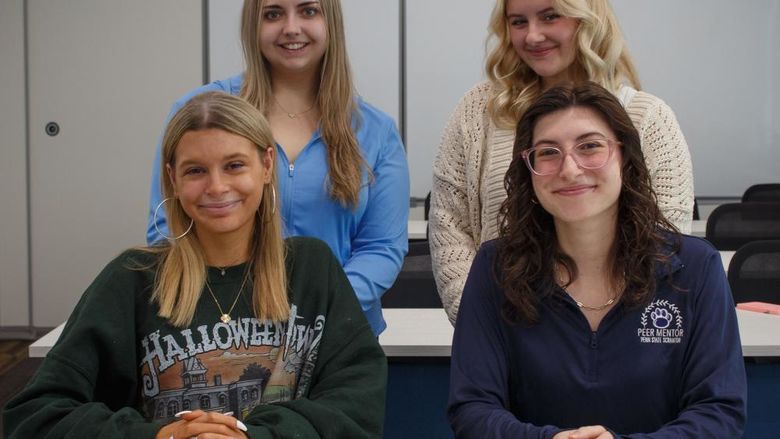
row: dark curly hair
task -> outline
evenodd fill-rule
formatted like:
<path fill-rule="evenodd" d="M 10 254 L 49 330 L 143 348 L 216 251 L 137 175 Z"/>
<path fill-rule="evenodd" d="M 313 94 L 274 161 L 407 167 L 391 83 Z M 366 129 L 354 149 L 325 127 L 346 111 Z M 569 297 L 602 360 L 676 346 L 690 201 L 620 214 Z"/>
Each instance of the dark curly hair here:
<path fill-rule="evenodd" d="M 510 322 L 538 323 L 537 307 L 542 299 L 560 291 L 557 286 L 554 267 L 561 266 L 566 270 L 570 284 L 578 276 L 574 259 L 562 252 L 558 244 L 552 216 L 535 199 L 530 173 L 521 153 L 532 146 L 534 128 L 541 117 L 571 107 L 589 108 L 602 116 L 622 145 L 622 187 L 618 202 L 618 213 L 616 237 L 610 253 L 611 265 L 611 278 L 624 288 L 619 300 L 629 308 L 637 307 L 649 301 L 656 289 L 655 266 L 658 262 L 668 265 L 670 255 L 679 249 L 680 238 L 676 228 L 660 212 L 641 148 L 639 135 L 621 104 L 609 91 L 590 81 L 574 85 L 564 85 L 551 88 L 542 94 L 528 109 L 517 124 L 512 160 L 504 180 L 507 197 L 500 209 L 498 252 L 495 273 L 507 299 L 501 313 Z"/>

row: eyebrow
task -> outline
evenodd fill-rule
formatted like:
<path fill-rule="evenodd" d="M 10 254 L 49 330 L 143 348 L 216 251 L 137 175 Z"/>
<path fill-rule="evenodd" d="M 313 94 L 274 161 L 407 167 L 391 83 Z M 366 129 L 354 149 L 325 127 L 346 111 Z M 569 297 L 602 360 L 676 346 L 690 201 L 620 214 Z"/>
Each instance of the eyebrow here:
<path fill-rule="evenodd" d="M 191 159 L 186 160 L 182 161 L 178 161 L 174 159 L 173 161 L 175 168 L 182 168 L 195 165 L 199 165 L 200 163 L 195 160 Z"/>
<path fill-rule="evenodd" d="M 550 7 L 538 12 L 537 11 L 537 15 L 541 15 L 546 14 L 552 12 L 556 12 L 555 8 L 551 7 Z"/>
<path fill-rule="evenodd" d="M 554 8 L 550 7 L 536 13 L 537 16 L 546 14 L 552 12 L 556 12 Z M 509 18 L 520 17 L 524 17 L 527 15 L 523 14 L 507 14 L 506 16 Z"/>
<path fill-rule="evenodd" d="M 187 159 L 176 164 L 181 167 L 193 166 L 194 165 L 200 166 L 202 164 L 196 159 Z M 235 153 L 229 155 L 222 158 L 221 161 L 225 162 L 233 160 L 240 158 L 247 158 L 248 156 L 243 153 Z"/>
<path fill-rule="evenodd" d="M 318 0 L 314 1 L 312 1 L 304 2 L 295 6 L 297 8 L 299 8 L 313 5 L 317 5 L 321 2 Z M 279 10 L 283 9 L 280 5 L 276 4 L 271 4 L 273 5 L 268 5 L 263 7 L 264 10 Z"/>
<path fill-rule="evenodd" d="M 605 138 L 609 137 L 600 132 L 596 131 L 585 133 L 578 136 L 574 141 L 578 143 L 585 140 L 596 137 L 597 138 Z M 546 145 L 558 145 L 559 143 L 555 141 L 546 139 L 541 139 L 538 141 L 533 143 L 533 146 Z"/>
<path fill-rule="evenodd" d="M 600 138 L 605 138 L 609 137 L 600 132 L 596 131 L 592 131 L 581 135 L 576 138 L 577 141 L 585 140 L 591 138 L 595 137 Z"/>

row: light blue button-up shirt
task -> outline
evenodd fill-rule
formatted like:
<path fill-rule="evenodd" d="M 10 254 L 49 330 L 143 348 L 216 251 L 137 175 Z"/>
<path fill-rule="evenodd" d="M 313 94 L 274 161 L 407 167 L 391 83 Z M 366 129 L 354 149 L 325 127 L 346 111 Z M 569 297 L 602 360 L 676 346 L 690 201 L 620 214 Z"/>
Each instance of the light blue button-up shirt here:
<path fill-rule="evenodd" d="M 404 149 L 394 122 L 390 117 L 362 100 L 358 100 L 358 119 L 357 138 L 364 159 L 373 174 L 373 181 L 364 172 L 364 183 L 360 190 L 358 206 L 344 206 L 330 197 L 328 189 L 328 172 L 326 147 L 318 129 L 297 157 L 294 163 L 290 163 L 282 147 L 277 149 L 278 201 L 285 229 L 285 236 L 306 236 L 319 238 L 327 243 L 341 263 L 375 335 L 379 335 L 386 327 L 381 310 L 381 296 L 393 283 L 400 270 L 408 246 L 407 229 L 409 206 L 409 172 Z M 154 222 L 154 210 L 161 201 L 161 151 L 158 143 L 153 170 L 147 232 L 147 243 L 151 244 L 164 238 L 157 233 Z M 244 75 L 238 75 L 202 86 L 186 95 L 174 104 L 168 119 L 195 95 L 209 91 L 223 91 L 238 96 Z M 156 224 L 163 233 L 168 233 L 163 210 L 159 210 Z"/>

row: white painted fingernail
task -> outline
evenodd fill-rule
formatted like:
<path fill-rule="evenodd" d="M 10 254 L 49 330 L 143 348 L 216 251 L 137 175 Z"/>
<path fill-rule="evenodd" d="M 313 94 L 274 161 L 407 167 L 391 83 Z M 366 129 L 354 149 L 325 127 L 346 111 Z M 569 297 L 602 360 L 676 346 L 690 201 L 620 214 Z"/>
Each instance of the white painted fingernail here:
<path fill-rule="evenodd" d="M 232 416 L 234 412 L 230 411 L 223 413 L 224 415 L 228 416 Z"/>
<path fill-rule="evenodd" d="M 188 410 L 184 410 L 179 412 L 174 415 L 177 419 L 178 418 L 185 414 L 191 413 L 192 412 Z"/>
<path fill-rule="evenodd" d="M 246 432 L 248 431 L 247 428 L 244 423 L 239 420 L 237 420 L 236 423 L 238 429 L 242 431 Z"/>

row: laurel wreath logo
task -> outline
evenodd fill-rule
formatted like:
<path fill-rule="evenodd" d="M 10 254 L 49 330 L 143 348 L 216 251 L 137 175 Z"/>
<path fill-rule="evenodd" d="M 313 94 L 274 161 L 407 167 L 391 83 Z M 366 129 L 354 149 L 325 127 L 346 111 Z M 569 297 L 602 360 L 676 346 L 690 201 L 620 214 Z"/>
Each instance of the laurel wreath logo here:
<path fill-rule="evenodd" d="M 674 320 L 675 326 L 679 329 L 681 329 L 683 325 L 681 313 L 676 305 L 663 298 L 662 300 L 656 300 L 646 307 L 641 316 L 641 323 L 644 328 L 648 325 L 648 314 L 652 318 L 656 327 L 661 328 L 667 328 L 671 323 L 670 319 L 674 314 Z M 656 326 L 655 323 L 659 319 L 663 319 L 667 320 L 667 324 L 660 326 Z"/>

